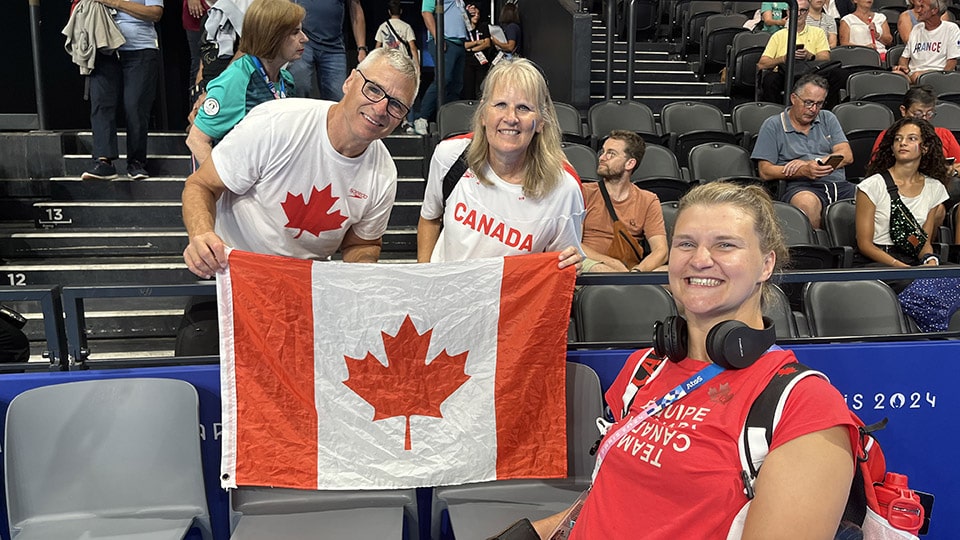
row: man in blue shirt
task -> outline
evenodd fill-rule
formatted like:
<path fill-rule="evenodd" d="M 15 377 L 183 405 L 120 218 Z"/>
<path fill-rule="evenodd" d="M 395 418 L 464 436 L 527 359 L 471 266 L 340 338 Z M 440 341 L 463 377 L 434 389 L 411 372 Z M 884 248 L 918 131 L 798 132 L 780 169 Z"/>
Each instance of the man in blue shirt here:
<path fill-rule="evenodd" d="M 830 202 L 855 196 L 855 186 L 845 179 L 844 166 L 853 162 L 852 150 L 836 117 L 831 112 L 822 110 L 828 91 L 828 81 L 819 75 L 807 74 L 798 80 L 791 94 L 791 107 L 781 114 L 768 118 L 762 125 L 751 157 L 757 161 L 760 178 L 769 181 L 786 180 L 786 188 L 779 198 L 801 209 L 815 228 L 820 228 L 822 211 Z M 843 156 L 838 164 L 832 165 L 825 164 L 831 155 Z"/>
<path fill-rule="evenodd" d="M 465 51 L 464 44 L 468 31 L 473 29 L 466 12 L 463 0 L 444 0 L 444 40 L 440 43 L 437 38 L 437 27 L 434 12 L 436 8 L 436 0 L 423 0 L 421 14 L 428 32 L 427 43 L 431 56 L 437 58 L 438 42 L 444 54 L 444 69 L 445 91 L 444 102 L 458 100 L 462 89 L 465 60 Z M 426 136 L 429 119 L 435 114 L 437 107 L 437 81 L 435 77 L 423 96 L 419 113 L 414 123 L 416 133 Z"/>
<path fill-rule="evenodd" d="M 291 63 L 287 69 L 294 76 L 296 97 L 310 97 L 316 80 L 320 100 L 338 101 L 343 98 L 342 86 L 347 76 L 347 63 L 342 29 L 344 13 L 344 0 L 293 0 L 305 8 L 306 14 L 302 24 L 303 31 L 308 38 L 303 55 L 300 60 Z M 360 0 L 346 0 L 349 4 L 351 26 L 358 51 L 358 62 L 362 61 L 367 54 L 365 17 Z"/>

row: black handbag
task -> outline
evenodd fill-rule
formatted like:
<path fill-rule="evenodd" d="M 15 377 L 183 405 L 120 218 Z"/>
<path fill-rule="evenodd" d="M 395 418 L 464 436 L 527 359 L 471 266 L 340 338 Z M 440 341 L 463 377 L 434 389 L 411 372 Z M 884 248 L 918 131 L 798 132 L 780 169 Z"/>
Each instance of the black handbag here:
<path fill-rule="evenodd" d="M 919 224 L 916 219 L 900 198 L 899 192 L 889 171 L 883 171 L 881 175 L 885 181 L 890 200 L 889 234 L 895 246 L 907 254 L 918 258 L 922 247 L 927 243 L 928 235 Z"/>

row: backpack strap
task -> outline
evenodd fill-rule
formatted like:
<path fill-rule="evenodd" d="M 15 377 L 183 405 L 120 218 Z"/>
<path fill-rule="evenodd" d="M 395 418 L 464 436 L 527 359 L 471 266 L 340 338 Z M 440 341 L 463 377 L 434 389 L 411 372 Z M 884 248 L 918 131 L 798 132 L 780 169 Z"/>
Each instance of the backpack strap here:
<path fill-rule="evenodd" d="M 740 439 L 742 475 L 747 496 L 752 499 L 754 495 L 753 484 L 758 476 L 759 470 L 769 451 L 774 431 L 778 424 L 789 393 L 800 380 L 809 376 L 818 376 L 827 379 L 824 374 L 797 362 L 792 362 L 781 367 L 754 401 L 748 413 Z"/>
<path fill-rule="evenodd" d="M 445 206 L 447 200 L 451 194 L 454 188 L 468 168 L 467 159 L 467 154 L 471 144 L 467 145 L 454 163 L 444 176 L 442 182 L 442 200 Z"/>
<path fill-rule="evenodd" d="M 407 55 L 412 58 L 412 52 L 409 44 L 403 40 L 399 34 L 392 25 L 389 18 L 388 20 L 387 18 L 386 23 L 390 31 L 397 40 L 397 41 L 401 43 L 406 51 Z"/>

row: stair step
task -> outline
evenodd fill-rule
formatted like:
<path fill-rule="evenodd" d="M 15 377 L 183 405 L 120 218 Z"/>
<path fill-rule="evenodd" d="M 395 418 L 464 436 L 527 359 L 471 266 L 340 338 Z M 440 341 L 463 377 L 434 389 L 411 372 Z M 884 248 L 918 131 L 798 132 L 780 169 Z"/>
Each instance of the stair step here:
<path fill-rule="evenodd" d="M 637 60 L 634 64 L 634 69 L 641 71 L 668 71 L 691 72 L 691 68 L 689 63 L 678 60 L 665 60 Z M 591 58 L 591 68 L 598 68 L 602 69 L 605 64 L 605 56 L 601 54 L 594 54 Z M 621 58 L 614 57 L 614 68 L 626 70 L 626 56 Z"/>
<path fill-rule="evenodd" d="M 667 71 L 645 70 L 634 70 L 634 82 L 654 82 L 699 83 L 696 74 L 691 71 Z M 627 72 L 624 65 L 622 63 L 619 67 L 615 65 L 611 76 L 612 80 L 619 82 L 625 82 Z M 591 79 L 593 83 L 605 81 L 606 72 L 602 67 L 591 69 Z"/>
<path fill-rule="evenodd" d="M 46 201 L 34 203 L 36 226 L 46 228 L 60 227 L 77 228 L 147 228 L 168 227 L 172 229 L 182 229 L 181 205 L 179 201 L 125 202 L 92 201 L 78 202 L 52 202 Z"/>
<path fill-rule="evenodd" d="M 0 233 L 0 258 L 10 259 L 95 257 L 100 256 L 154 256 L 159 255 L 176 256 L 181 254 L 188 242 L 186 232 L 182 230 L 172 231 L 115 230 L 117 229 L 75 232 L 55 231 L 30 231 L 6 233 Z"/>
<path fill-rule="evenodd" d="M 424 178 L 402 178 L 398 178 L 396 200 L 399 201 L 422 201 L 423 199 L 426 183 Z"/>
<path fill-rule="evenodd" d="M 181 257 L 142 257 L 129 259 L 115 258 L 106 258 L 78 261 L 66 264 L 54 264 L 46 261 L 38 262 L 21 260 L 9 262 L 0 268 L 0 284 L 12 286 L 43 286 L 52 285 L 75 286 L 138 284 L 149 285 L 194 283 L 199 279 L 187 269 Z"/>
<path fill-rule="evenodd" d="M 185 180 L 185 176 L 162 177 L 158 176 L 140 180 L 133 180 L 122 177 L 112 181 L 82 180 L 78 177 L 59 177 L 51 178 L 49 182 L 50 197 L 56 201 L 97 201 L 95 200 L 122 202 L 127 201 L 180 201 Z"/>
<path fill-rule="evenodd" d="M 647 82 L 635 77 L 633 88 L 633 95 L 654 95 L 676 101 L 676 96 L 688 96 L 693 95 L 708 96 L 713 88 L 711 83 L 701 82 L 686 82 L 664 81 Z M 606 81 L 600 80 L 591 80 L 591 93 L 600 93 L 604 91 Z M 613 85 L 613 93 L 625 95 L 626 89 L 626 84 L 624 80 L 614 80 Z"/>

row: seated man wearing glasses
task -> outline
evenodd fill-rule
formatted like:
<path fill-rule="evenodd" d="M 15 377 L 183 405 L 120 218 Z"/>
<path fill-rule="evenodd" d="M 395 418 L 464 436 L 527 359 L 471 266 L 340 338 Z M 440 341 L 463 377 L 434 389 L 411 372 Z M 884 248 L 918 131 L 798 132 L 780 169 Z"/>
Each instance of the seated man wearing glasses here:
<path fill-rule="evenodd" d="M 396 195 L 397 169 L 381 139 L 391 133 L 407 114 L 419 87 L 417 69 L 408 56 L 399 50 L 384 48 L 372 51 L 343 83 L 344 99 L 338 103 L 303 99 L 274 100 L 255 107 L 216 147 L 198 171 L 188 177 L 182 195 L 184 221 L 190 240 L 183 256 L 191 272 L 207 278 L 226 266 L 225 247 L 229 246 L 253 252 L 325 260 L 339 250 L 345 262 L 376 262 Z"/>
<path fill-rule="evenodd" d="M 788 52 L 789 27 L 779 30 L 771 36 L 757 64 L 757 70 L 767 70 L 759 81 L 760 85 L 760 100 L 778 103 L 783 103 L 783 92 L 790 87 L 792 81 L 785 81 L 785 65 L 789 54 L 794 56 L 794 77 L 809 72 L 813 72 L 830 60 L 830 48 L 827 35 L 822 28 L 806 25 L 809 8 L 808 0 L 798 0 L 798 15 L 796 35 L 796 48 Z M 839 89 L 844 87 L 849 73 L 836 65 L 819 73 L 827 78 L 833 91 L 829 92 L 827 99 L 827 109 L 839 102 Z"/>
<path fill-rule="evenodd" d="M 798 79 L 791 95 L 791 106 L 781 114 L 767 118 L 762 125 L 751 157 L 756 160 L 760 177 L 768 181 L 786 180 L 786 187 L 780 195 L 780 199 L 797 207 L 806 214 L 814 228 L 820 228 L 822 211 L 830 202 L 855 197 L 855 186 L 845 180 L 844 166 L 853 162 L 852 150 L 835 115 L 822 109 L 827 95 L 828 83 L 822 76 L 807 74 Z M 836 163 L 828 163 L 833 155 L 841 156 Z"/>

